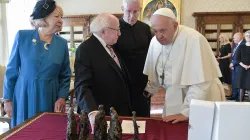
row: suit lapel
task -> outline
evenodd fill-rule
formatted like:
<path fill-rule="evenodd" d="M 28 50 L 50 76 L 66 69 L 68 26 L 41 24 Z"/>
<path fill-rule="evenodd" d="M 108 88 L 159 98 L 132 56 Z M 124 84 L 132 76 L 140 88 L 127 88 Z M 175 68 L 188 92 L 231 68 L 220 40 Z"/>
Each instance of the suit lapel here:
<path fill-rule="evenodd" d="M 243 39 L 240 44 L 237 45 L 235 51 L 234 51 L 232 56 L 234 56 L 240 46 L 245 43 Z"/>
<path fill-rule="evenodd" d="M 116 51 L 113 52 L 115 52 L 120 64 L 121 68 L 119 67 L 110 55 L 106 52 L 109 58 L 109 63 L 110 65 L 119 75 L 120 76 L 124 79 L 125 78 L 124 75 L 125 77 L 124 73 L 123 69 L 124 71 L 124 66 L 121 61 L 121 60 Z"/>

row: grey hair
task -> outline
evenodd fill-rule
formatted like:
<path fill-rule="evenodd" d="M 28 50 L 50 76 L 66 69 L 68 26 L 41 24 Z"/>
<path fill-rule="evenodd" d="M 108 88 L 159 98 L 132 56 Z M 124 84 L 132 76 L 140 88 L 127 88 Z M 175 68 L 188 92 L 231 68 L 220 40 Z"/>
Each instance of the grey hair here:
<path fill-rule="evenodd" d="M 32 19 L 32 16 L 30 19 L 31 24 L 36 27 L 44 27 L 48 24 L 46 23 L 44 18 L 38 19 Z"/>
<path fill-rule="evenodd" d="M 250 34 L 250 30 L 247 30 L 245 33 L 245 35 L 248 34 Z"/>
<path fill-rule="evenodd" d="M 91 23 L 90 26 L 90 32 L 93 33 L 99 33 L 102 29 L 110 26 L 111 22 L 111 21 L 114 17 L 111 15 L 107 13 L 102 13 L 100 14 L 95 18 L 94 19 Z"/>
<path fill-rule="evenodd" d="M 45 19 L 47 16 L 45 18 L 37 19 L 33 19 L 33 17 L 30 17 L 30 22 L 33 26 L 38 27 L 43 27 L 47 26 L 47 22 L 46 24 Z M 54 10 L 57 10 L 63 17 L 64 12 L 63 14 L 63 10 L 62 7 L 56 4 L 56 9 Z"/>
<path fill-rule="evenodd" d="M 122 0 L 122 6 L 125 7 L 128 5 L 126 4 L 133 4 L 131 3 L 135 4 L 133 3 L 138 4 L 139 4 L 140 8 L 141 6 L 141 0 Z"/>

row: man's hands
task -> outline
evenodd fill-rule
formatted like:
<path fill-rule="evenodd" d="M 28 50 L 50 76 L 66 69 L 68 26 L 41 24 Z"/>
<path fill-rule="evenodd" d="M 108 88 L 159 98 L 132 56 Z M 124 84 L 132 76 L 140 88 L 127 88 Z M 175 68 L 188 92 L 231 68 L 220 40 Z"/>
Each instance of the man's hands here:
<path fill-rule="evenodd" d="M 247 71 L 250 67 L 250 64 L 248 67 L 247 65 Z"/>
<path fill-rule="evenodd" d="M 55 112 L 63 112 L 64 113 L 65 112 L 65 108 L 66 102 L 64 98 L 60 98 L 55 102 L 54 111 Z"/>
<path fill-rule="evenodd" d="M 246 70 L 248 70 L 250 67 L 250 65 L 245 65 L 244 63 L 240 62 L 239 64 Z"/>
<path fill-rule="evenodd" d="M 12 115 L 12 102 L 10 101 L 5 101 L 4 104 L 4 110 L 10 118 Z"/>
<path fill-rule="evenodd" d="M 168 122 L 172 122 L 172 124 L 174 124 L 178 122 L 188 121 L 188 117 L 185 116 L 181 114 L 176 114 L 174 115 L 170 115 L 163 118 L 163 121 Z"/>
<path fill-rule="evenodd" d="M 246 70 L 250 69 L 250 65 L 246 65 L 242 63 L 239 64 Z M 232 63 L 230 63 L 229 68 L 233 70 L 234 70 L 234 67 Z"/>

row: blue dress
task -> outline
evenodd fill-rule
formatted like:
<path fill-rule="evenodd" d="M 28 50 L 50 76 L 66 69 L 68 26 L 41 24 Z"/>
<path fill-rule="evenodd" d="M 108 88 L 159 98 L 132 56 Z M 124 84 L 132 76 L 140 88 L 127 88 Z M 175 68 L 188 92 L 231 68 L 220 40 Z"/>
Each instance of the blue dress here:
<path fill-rule="evenodd" d="M 4 99 L 8 99 L 12 101 L 12 117 L 11 128 L 21 123 L 27 119 L 33 116 L 39 112 L 54 112 L 54 105 L 58 98 L 67 98 L 69 90 L 70 82 L 71 72 L 69 64 L 69 56 L 68 52 L 67 41 L 59 36 L 58 35 L 54 35 L 49 46 L 47 51 L 44 47 L 45 42 L 41 41 L 37 30 L 21 30 L 17 33 L 7 67 L 5 76 L 4 81 Z"/>

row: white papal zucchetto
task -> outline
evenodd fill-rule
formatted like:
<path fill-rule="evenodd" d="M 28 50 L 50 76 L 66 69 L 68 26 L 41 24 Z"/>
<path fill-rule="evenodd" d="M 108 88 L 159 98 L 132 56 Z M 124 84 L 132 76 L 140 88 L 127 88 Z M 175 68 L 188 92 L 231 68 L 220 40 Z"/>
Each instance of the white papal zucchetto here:
<path fill-rule="evenodd" d="M 157 10 L 152 14 L 155 15 L 160 15 L 172 18 L 172 19 L 176 20 L 176 17 L 172 10 L 168 8 L 161 8 Z"/>

